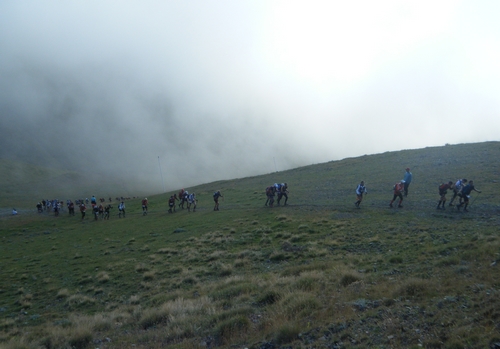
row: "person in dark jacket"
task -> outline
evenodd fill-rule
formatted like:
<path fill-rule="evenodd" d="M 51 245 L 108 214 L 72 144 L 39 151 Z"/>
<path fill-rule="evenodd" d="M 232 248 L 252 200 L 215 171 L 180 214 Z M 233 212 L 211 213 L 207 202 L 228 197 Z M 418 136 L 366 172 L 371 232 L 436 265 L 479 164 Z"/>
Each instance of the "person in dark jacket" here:
<path fill-rule="evenodd" d="M 470 195 L 472 191 L 477 191 L 475 192 L 481 193 L 481 191 L 476 189 L 472 180 L 470 180 L 468 184 L 462 189 L 461 193 L 461 197 L 459 205 L 457 205 L 457 209 L 460 210 L 460 209 L 464 204 L 464 211 L 467 212 L 467 207 L 469 204 Z"/>

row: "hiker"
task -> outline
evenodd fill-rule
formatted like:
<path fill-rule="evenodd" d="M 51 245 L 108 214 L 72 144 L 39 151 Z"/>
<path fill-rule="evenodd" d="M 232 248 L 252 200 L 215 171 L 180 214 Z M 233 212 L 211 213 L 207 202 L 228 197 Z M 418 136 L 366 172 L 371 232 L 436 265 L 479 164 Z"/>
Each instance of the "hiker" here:
<path fill-rule="evenodd" d="M 52 203 L 55 217 L 58 217 L 59 215 L 60 208 L 59 203 L 58 201 L 55 201 Z"/>
<path fill-rule="evenodd" d="M 281 201 L 282 197 L 285 197 L 285 200 L 284 205 L 287 205 L 288 196 L 287 194 L 289 193 L 287 189 L 288 188 L 287 183 L 283 183 L 279 185 L 278 195 L 277 200 L 277 204 L 280 205 L 280 199 Z"/>
<path fill-rule="evenodd" d="M 146 215 L 147 215 L 148 211 L 148 200 L 149 199 L 145 198 L 142 200 L 142 204 L 143 216 Z"/>
<path fill-rule="evenodd" d="M 91 203 L 92 205 L 96 205 L 97 203 L 95 196 L 96 195 L 92 195 L 91 199 Z"/>
<path fill-rule="evenodd" d="M 445 206 L 447 190 L 452 188 L 453 187 L 453 183 L 454 182 L 450 181 L 447 183 L 443 183 L 438 187 L 440 198 L 440 199 L 436 208 L 436 209 L 440 209 L 440 205 L 443 210 L 446 208 L 445 207 Z"/>
<path fill-rule="evenodd" d="M 104 218 L 102 219 L 109 220 L 110 216 L 110 209 L 113 207 L 109 204 L 105 207 L 104 212 Z"/>
<path fill-rule="evenodd" d="M 180 203 L 179 202 L 179 207 L 181 207 L 181 209 L 184 209 L 184 204 L 188 202 L 188 198 L 189 194 L 187 190 L 182 189 L 182 195 L 183 196 L 179 195 L 179 199 Z"/>
<path fill-rule="evenodd" d="M 266 206 L 273 207 L 275 192 L 276 192 L 276 188 L 274 185 L 266 188 L 266 195 L 267 199 L 265 205 Z"/>
<path fill-rule="evenodd" d="M 175 194 L 171 196 L 170 197 L 168 201 L 169 208 L 168 212 L 171 213 L 175 212 L 175 202 L 177 199 L 176 194 Z"/>
<path fill-rule="evenodd" d="M 213 197 L 215 205 L 214 206 L 214 211 L 218 211 L 219 209 L 219 197 L 223 197 L 220 191 L 216 191 L 215 193 L 214 191 Z"/>
<path fill-rule="evenodd" d="M 99 217 L 102 219 L 104 219 L 104 212 L 105 210 L 103 204 L 101 203 L 98 208 Z"/>
<path fill-rule="evenodd" d="M 406 168 L 405 171 L 407 172 L 405 172 L 403 180 L 404 180 L 404 196 L 407 197 L 408 193 L 408 188 L 412 180 L 412 173 L 410 172 L 410 168 Z"/>
<path fill-rule="evenodd" d="M 81 202 L 83 203 L 80 206 L 80 210 L 82 217 L 82 222 L 85 216 L 86 211 L 86 207 L 85 203 Z"/>
<path fill-rule="evenodd" d="M 184 209 L 184 202 L 183 200 L 185 191 L 183 187 L 179 192 L 178 194 L 179 206 L 180 208 L 182 205 L 182 209 Z"/>
<path fill-rule="evenodd" d="M 37 211 L 38 213 L 42 213 L 43 211 L 43 207 L 41 203 L 39 201 L 36 206 L 37 207 Z"/>
<path fill-rule="evenodd" d="M 363 198 L 363 194 L 367 194 L 367 190 L 364 184 L 364 181 L 361 181 L 359 185 L 357 186 L 356 190 L 357 202 L 356 200 L 355 205 L 358 209 L 359 208 Z"/>
<path fill-rule="evenodd" d="M 93 205 L 92 211 L 94 215 L 96 221 L 97 219 L 98 221 L 99 213 L 99 207 L 97 205 Z"/>
<path fill-rule="evenodd" d="M 70 199 L 69 205 L 68 203 L 68 207 L 69 215 L 75 216 L 73 215 L 75 215 L 74 204 Z"/>
<path fill-rule="evenodd" d="M 398 208 L 402 208 L 403 194 L 405 181 L 403 180 L 401 180 L 401 181 L 395 184 L 393 188 L 394 190 L 394 195 L 389 205 L 392 209 L 393 205 L 393 203 L 398 197 L 400 200 L 398 206 Z"/>
<path fill-rule="evenodd" d="M 197 202 L 196 198 L 195 193 L 190 193 L 188 197 L 187 207 L 189 212 L 190 212 L 191 208 L 192 204 L 193 206 L 193 212 L 195 212 L 196 206 L 196 202 Z"/>
<path fill-rule="evenodd" d="M 118 207 L 119 211 L 119 218 L 121 218 L 122 213 L 124 218 L 125 218 L 125 206 L 124 201 L 121 201 L 121 202 Z"/>
<path fill-rule="evenodd" d="M 457 205 L 457 208 L 460 212 L 460 208 L 464 205 L 464 211 L 467 212 L 467 207 L 469 204 L 470 195 L 472 191 L 477 191 L 475 192 L 481 193 L 481 191 L 476 189 L 472 180 L 470 180 L 468 184 L 464 187 L 463 188 L 461 192 L 461 199 L 459 205 Z"/>
<path fill-rule="evenodd" d="M 449 206 L 453 206 L 453 202 L 456 197 L 461 195 L 461 191 L 468 181 L 464 178 L 465 179 L 458 179 L 454 185 L 452 189 L 453 189 L 453 196 L 451 200 L 450 201 Z"/>

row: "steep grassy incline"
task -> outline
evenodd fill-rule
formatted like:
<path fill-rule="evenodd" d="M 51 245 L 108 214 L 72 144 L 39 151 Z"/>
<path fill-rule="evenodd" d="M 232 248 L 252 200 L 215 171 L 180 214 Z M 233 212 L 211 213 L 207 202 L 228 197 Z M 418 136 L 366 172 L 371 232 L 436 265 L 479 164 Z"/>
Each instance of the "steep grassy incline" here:
<path fill-rule="evenodd" d="M 167 194 L 151 196 L 148 215 L 142 215 L 140 199 L 127 200 L 126 218 L 119 218 L 115 203 L 109 220 L 94 220 L 89 211 L 83 221 L 79 215 L 27 212 L 15 217 L 0 216 L 0 348 L 217 348 L 416 348 L 494 348 L 500 341 L 500 241 L 499 168 L 500 142 L 488 142 L 393 152 L 329 162 L 261 176 L 209 183 L 186 189 L 197 194 L 199 200 L 196 212 L 179 209 L 173 214 L 167 212 Z M 438 184 L 462 177 L 473 179 L 482 193 L 472 193 L 470 213 L 459 212 L 455 209 L 436 210 Z M 402 178 L 406 166 L 411 168 L 414 178 L 403 209 L 388 209 L 393 184 Z M 264 207 L 266 185 L 286 181 L 290 188 L 289 206 Z M 359 210 L 354 205 L 354 190 L 360 179 L 365 181 L 369 192 Z M 4 183 L 12 183 L 11 197 L 26 197 L 17 186 L 27 188 L 31 180 L 16 184 L 3 179 Z M 218 212 L 213 212 L 213 190 L 221 190 L 224 196 Z M 50 170 L 34 176 L 52 177 Z M 105 195 L 96 190 L 96 197 Z"/>

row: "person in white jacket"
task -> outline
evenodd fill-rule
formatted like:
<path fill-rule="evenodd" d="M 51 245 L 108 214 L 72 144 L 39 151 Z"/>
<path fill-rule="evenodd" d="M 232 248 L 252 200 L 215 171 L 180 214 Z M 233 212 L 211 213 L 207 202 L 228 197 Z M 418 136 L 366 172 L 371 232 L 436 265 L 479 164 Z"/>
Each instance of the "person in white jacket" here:
<path fill-rule="evenodd" d="M 359 208 L 363 198 L 363 194 L 367 194 L 367 190 L 364 184 L 364 181 L 361 181 L 356 190 L 357 202 L 356 200 L 355 205 L 358 209 Z"/>

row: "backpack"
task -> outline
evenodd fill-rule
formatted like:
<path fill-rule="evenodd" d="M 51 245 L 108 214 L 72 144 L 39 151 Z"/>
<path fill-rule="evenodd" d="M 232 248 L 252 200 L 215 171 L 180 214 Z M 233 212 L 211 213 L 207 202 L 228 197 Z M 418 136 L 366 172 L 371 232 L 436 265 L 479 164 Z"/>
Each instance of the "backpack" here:
<path fill-rule="evenodd" d="M 395 190 L 399 192 L 401 192 L 403 189 L 404 188 L 402 183 L 397 183 L 395 186 Z"/>
<path fill-rule="evenodd" d="M 444 193 L 445 191 L 446 193 L 446 185 L 445 183 L 441 183 L 443 184 L 439 185 L 438 189 L 440 194 Z"/>

